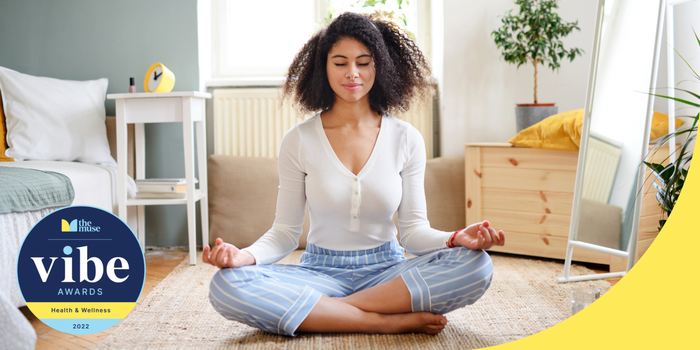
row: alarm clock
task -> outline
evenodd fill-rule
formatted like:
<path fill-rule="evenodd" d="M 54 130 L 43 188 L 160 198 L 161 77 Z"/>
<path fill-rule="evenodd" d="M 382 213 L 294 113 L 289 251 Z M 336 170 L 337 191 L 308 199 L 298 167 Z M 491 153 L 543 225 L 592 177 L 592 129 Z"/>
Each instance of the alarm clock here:
<path fill-rule="evenodd" d="M 144 79 L 144 90 L 147 92 L 171 92 L 175 83 L 175 75 L 160 62 L 155 62 L 148 70 Z"/>

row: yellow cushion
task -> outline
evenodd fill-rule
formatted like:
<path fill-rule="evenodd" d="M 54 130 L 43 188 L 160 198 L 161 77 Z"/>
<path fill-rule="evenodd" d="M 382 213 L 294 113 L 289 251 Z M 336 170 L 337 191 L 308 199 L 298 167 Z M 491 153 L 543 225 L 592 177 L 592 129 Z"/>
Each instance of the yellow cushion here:
<path fill-rule="evenodd" d="M 511 138 L 508 142 L 516 146 L 535 148 L 569 151 L 578 151 L 580 142 L 584 110 L 578 109 L 557 114 L 546 118 L 538 123 L 520 131 L 515 137 Z"/>
<path fill-rule="evenodd" d="M 6 140 L 6 133 L 7 135 L 6 129 L 5 120 L 3 111 L 2 96 L 0 92 L 0 162 L 5 161 L 14 161 L 14 159 L 10 157 L 5 156 L 5 151 L 8 147 Z"/>
<path fill-rule="evenodd" d="M 669 115 L 654 111 L 652 119 L 650 135 L 650 141 L 660 138 L 669 133 L 668 124 L 668 116 Z M 677 129 L 685 123 L 684 121 L 679 118 L 675 118 L 675 129 Z"/>
<path fill-rule="evenodd" d="M 523 130 L 514 137 L 507 141 L 515 146 L 570 151 L 579 151 L 584 109 L 579 109 L 553 115 Z M 655 111 L 653 115 L 650 136 L 650 140 L 654 140 L 668 134 L 668 115 Z M 685 123 L 683 120 L 676 118 L 675 123 L 676 130 Z"/>

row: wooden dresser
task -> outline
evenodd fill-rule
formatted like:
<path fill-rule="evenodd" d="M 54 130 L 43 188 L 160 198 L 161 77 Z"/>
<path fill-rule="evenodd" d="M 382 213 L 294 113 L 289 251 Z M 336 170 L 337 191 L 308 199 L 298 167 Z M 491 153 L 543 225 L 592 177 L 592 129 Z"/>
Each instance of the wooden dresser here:
<path fill-rule="evenodd" d="M 506 245 L 502 247 L 492 247 L 493 251 L 560 259 L 564 259 L 568 238 L 578 157 L 578 152 L 574 152 L 515 147 L 507 143 L 474 143 L 465 145 L 465 172 L 466 212 L 467 224 L 488 219 L 494 228 L 506 231 Z M 655 237 L 660 212 L 653 193 L 644 196 L 637 259 L 647 249 Z M 575 247 L 573 260 L 615 266 L 610 269 L 614 271 L 625 265 L 625 259 Z"/>

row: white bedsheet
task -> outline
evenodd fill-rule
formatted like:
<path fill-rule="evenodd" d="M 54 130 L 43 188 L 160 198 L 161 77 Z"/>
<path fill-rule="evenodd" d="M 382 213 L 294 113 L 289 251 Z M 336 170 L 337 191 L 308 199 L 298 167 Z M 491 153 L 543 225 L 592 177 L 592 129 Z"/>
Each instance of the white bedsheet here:
<path fill-rule="evenodd" d="M 16 267 L 17 260 L 20 248 L 24 238 L 31 229 L 40 219 L 59 208 L 55 207 L 19 213 L 10 213 L 0 214 L 0 293 L 2 293 L 16 306 L 24 306 L 25 304 L 19 289 L 17 280 Z"/>
<path fill-rule="evenodd" d="M 116 214 L 118 205 L 117 200 L 117 168 L 92 164 L 76 162 L 46 161 L 24 161 L 20 162 L 6 162 L 0 163 L 0 166 L 18 167 L 57 172 L 66 175 L 71 180 L 75 193 L 75 198 L 72 205 L 88 205 L 101 208 Z M 127 189 L 128 197 L 134 197 L 136 190 L 136 185 L 133 179 L 127 176 Z"/>

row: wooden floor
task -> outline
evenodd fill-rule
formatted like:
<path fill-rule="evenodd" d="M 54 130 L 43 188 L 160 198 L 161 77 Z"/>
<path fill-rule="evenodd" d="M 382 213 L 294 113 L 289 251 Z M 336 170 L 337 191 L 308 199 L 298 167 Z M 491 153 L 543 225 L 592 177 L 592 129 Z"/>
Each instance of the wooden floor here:
<path fill-rule="evenodd" d="M 33 326 L 37 334 L 37 344 L 36 349 L 93 349 L 107 337 L 109 336 L 115 327 L 102 332 L 86 335 L 72 335 L 55 330 L 47 326 L 33 315 L 25 306 L 21 310 Z M 156 285 L 162 281 L 187 255 L 187 252 L 175 251 L 152 250 L 146 252 L 145 256 L 146 264 L 146 280 L 140 300 L 144 299 Z M 607 266 L 588 264 L 587 267 L 599 273 L 606 273 Z M 614 285 L 620 278 L 605 279 Z"/>
<path fill-rule="evenodd" d="M 28 308 L 24 307 L 20 309 L 30 322 L 34 328 L 37 334 L 37 344 L 36 349 L 93 349 L 107 337 L 111 334 L 115 327 L 109 329 L 102 332 L 85 335 L 73 335 L 54 330 L 35 317 Z M 187 256 L 187 252 L 176 251 L 151 250 L 146 252 L 145 256 L 146 266 L 146 275 L 144 287 L 141 295 L 140 300 L 144 299 L 156 285 L 157 285 Z"/>

